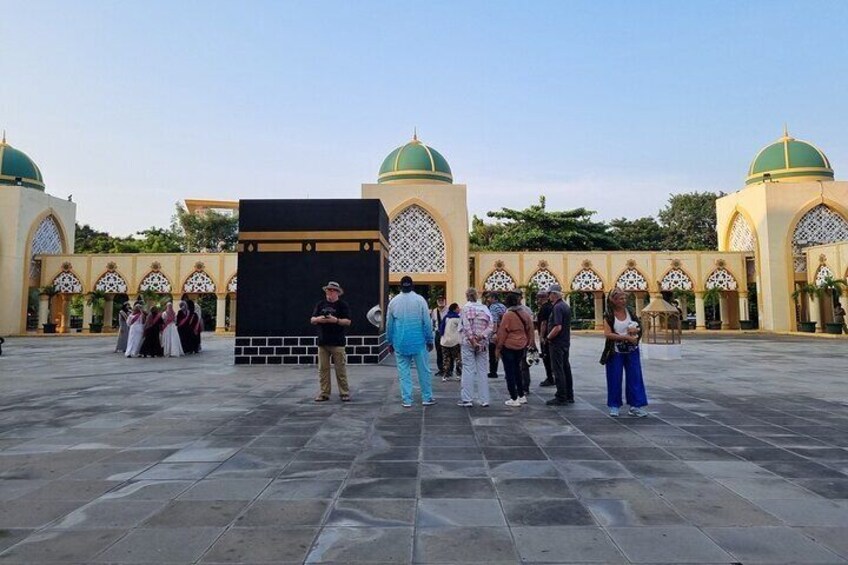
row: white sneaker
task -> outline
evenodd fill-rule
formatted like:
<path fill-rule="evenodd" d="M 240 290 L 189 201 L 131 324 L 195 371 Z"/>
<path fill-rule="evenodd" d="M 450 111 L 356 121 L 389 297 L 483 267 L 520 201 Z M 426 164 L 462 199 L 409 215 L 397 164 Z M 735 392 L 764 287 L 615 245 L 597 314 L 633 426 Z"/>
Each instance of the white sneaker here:
<path fill-rule="evenodd" d="M 630 407 L 629 412 L 628 412 L 630 416 L 642 418 L 649 416 L 648 412 L 641 407 Z"/>
<path fill-rule="evenodd" d="M 504 404 L 507 406 L 516 407 L 517 407 L 521 406 L 521 403 L 517 400 L 507 399 Z"/>
<path fill-rule="evenodd" d="M 522 396 L 518 398 L 518 402 L 521 404 L 527 404 L 528 401 L 526 396 Z"/>
<path fill-rule="evenodd" d="M 403 402 L 402 405 L 402 407 L 407 408 L 411 408 L 412 406 L 412 404 L 411 403 Z"/>
<path fill-rule="evenodd" d="M 463 407 L 471 407 L 473 406 L 473 402 L 469 401 L 463 401 L 461 400 L 457 402 L 457 405 Z"/>
<path fill-rule="evenodd" d="M 422 401 L 422 406 L 431 406 L 437 404 L 436 400 L 434 399 L 429 399 L 431 400 Z"/>
<path fill-rule="evenodd" d="M 486 408 L 489 407 L 489 403 L 487 402 L 486 403 L 482 403 L 481 402 L 480 407 Z"/>
<path fill-rule="evenodd" d="M 620 409 L 617 407 L 610 407 L 609 410 L 609 416 L 615 418 L 619 417 L 620 413 Z"/>

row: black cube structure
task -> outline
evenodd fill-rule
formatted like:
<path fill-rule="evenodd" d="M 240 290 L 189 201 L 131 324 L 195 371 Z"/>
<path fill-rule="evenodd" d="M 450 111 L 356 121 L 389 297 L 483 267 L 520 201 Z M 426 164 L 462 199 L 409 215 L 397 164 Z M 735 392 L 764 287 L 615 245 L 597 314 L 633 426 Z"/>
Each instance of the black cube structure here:
<path fill-rule="evenodd" d="M 369 323 L 365 315 L 374 305 L 380 305 L 385 312 L 388 288 L 388 216 L 378 199 L 329 199 L 325 200 L 239 200 L 238 289 L 237 299 L 238 319 L 234 356 L 236 364 L 313 364 L 317 362 L 316 327 L 309 322 L 314 305 L 325 295 L 322 288 L 329 281 L 337 281 L 344 289 L 343 299 L 350 305 L 352 323 L 347 332 L 347 363 L 352 364 L 377 364 L 387 355 L 384 330 Z"/>

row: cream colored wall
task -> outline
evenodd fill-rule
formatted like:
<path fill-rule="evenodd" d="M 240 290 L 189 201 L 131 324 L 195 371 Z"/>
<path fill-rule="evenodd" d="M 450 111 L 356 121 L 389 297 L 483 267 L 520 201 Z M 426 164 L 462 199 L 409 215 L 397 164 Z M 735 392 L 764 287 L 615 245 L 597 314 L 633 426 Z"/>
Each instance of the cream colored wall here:
<path fill-rule="evenodd" d="M 128 294 L 132 296 L 136 295 L 141 281 L 152 270 L 152 264 L 158 261 L 160 272 L 166 276 L 171 283 L 173 296 L 183 294 L 183 285 L 186 278 L 195 271 L 195 263 L 203 262 L 203 269 L 215 282 L 217 294 L 224 294 L 228 283 L 237 270 L 237 253 L 210 253 L 208 254 L 86 254 L 47 256 L 43 257 L 42 286 L 49 284 L 62 270 L 63 263 L 70 262 L 72 271 L 82 280 L 84 293 L 90 292 L 98 280 L 107 270 L 108 263 L 114 262 L 116 271 L 122 275 L 128 284 Z"/>
<path fill-rule="evenodd" d="M 55 217 L 62 236 L 65 251 L 73 252 L 75 225 L 76 204 L 63 199 L 59 199 L 39 190 L 23 187 L 0 186 L 0 292 L 4 299 L 0 303 L 0 335 L 8 335 L 25 331 L 29 268 L 28 252 L 34 232 L 44 217 L 51 215 Z"/>
<path fill-rule="evenodd" d="M 495 269 L 498 262 L 503 262 L 503 267 L 521 287 L 527 285 L 531 277 L 539 268 L 539 261 L 546 261 L 548 269 L 556 276 L 565 290 L 570 291 L 573 278 L 583 269 L 587 261 L 604 283 L 604 290 L 610 290 L 631 261 L 635 262 L 635 266 L 648 281 L 648 292 L 659 293 L 659 282 L 675 261 L 679 262 L 679 267 L 690 276 L 695 286 L 693 291 L 702 292 L 707 278 L 717 267 L 717 262 L 722 261 L 725 267 L 735 278 L 741 290 L 747 285 L 743 254 L 734 252 L 661 252 L 599 251 L 592 252 L 472 252 L 476 264 L 475 287 L 481 290 L 487 277 Z"/>
<path fill-rule="evenodd" d="M 419 204 L 430 213 L 440 226 L 446 241 L 447 255 L 447 274 L 390 273 L 390 282 L 397 283 L 404 274 L 409 274 L 417 282 L 423 283 L 434 282 L 444 282 L 446 286 L 446 298 L 448 302 L 461 301 L 468 284 L 468 236 L 469 232 L 466 185 L 456 184 L 404 184 L 400 185 L 380 184 L 362 184 L 362 198 L 380 199 L 390 219 L 412 204 Z"/>
<path fill-rule="evenodd" d="M 794 303 L 791 297 L 795 279 L 791 248 L 792 232 L 802 215 L 818 204 L 825 203 L 848 218 L 848 182 L 840 181 L 825 182 L 784 182 L 762 183 L 748 186 L 737 192 L 717 200 L 717 226 L 720 250 L 727 250 L 730 227 L 737 212 L 742 214 L 750 223 L 755 232 L 758 244 L 756 254 L 758 292 L 761 328 L 774 331 L 790 331 L 796 328 Z"/>
<path fill-rule="evenodd" d="M 807 247 L 807 281 L 814 284 L 817 272 L 820 265 L 825 264 L 832 270 L 835 279 L 844 279 L 848 278 L 848 240 L 846 242 Z"/>

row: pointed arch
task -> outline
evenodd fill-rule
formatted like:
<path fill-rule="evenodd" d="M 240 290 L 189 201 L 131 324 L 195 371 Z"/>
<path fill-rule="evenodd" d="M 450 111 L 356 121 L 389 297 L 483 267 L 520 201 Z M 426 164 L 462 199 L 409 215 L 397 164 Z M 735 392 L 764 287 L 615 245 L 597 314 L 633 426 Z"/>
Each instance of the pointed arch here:
<path fill-rule="evenodd" d="M 818 268 L 815 275 L 814 284 L 819 287 L 823 286 L 825 282 L 829 279 L 834 279 L 836 278 L 832 270 L 825 264 L 821 264 Z"/>
<path fill-rule="evenodd" d="M 645 276 L 635 267 L 628 267 L 617 277 L 615 287 L 627 291 L 648 291 L 648 282 Z"/>
<path fill-rule="evenodd" d="M 447 231 L 436 215 L 421 200 L 413 199 L 401 205 L 389 221 L 389 273 L 446 273 L 448 262 L 448 243 L 445 235 Z"/>
<path fill-rule="evenodd" d="M 737 209 L 730 224 L 730 227 L 727 233 L 727 244 L 726 248 L 731 251 L 755 252 L 757 247 L 757 238 L 755 230 L 753 226 L 747 218 Z"/>
<path fill-rule="evenodd" d="M 39 215 L 31 225 L 27 243 L 27 256 L 29 263 L 28 275 L 31 280 L 40 277 L 39 266 L 34 259 L 36 255 L 49 254 L 62 254 L 68 249 L 66 232 L 60 218 L 54 212 L 52 207 Z"/>
<path fill-rule="evenodd" d="M 807 269 L 805 250 L 808 246 L 844 241 L 848 240 L 848 212 L 839 204 L 823 198 L 818 198 L 811 201 L 798 212 L 790 225 L 788 248 L 792 250 L 794 273 L 805 273 Z"/>
<path fill-rule="evenodd" d="M 660 281 L 660 291 L 686 290 L 694 290 L 694 284 L 693 280 L 685 270 L 680 267 L 671 267 L 664 275 Z"/>
<path fill-rule="evenodd" d="M 483 287 L 484 291 L 508 291 L 515 290 L 517 286 L 516 280 L 505 268 L 497 267 L 491 271 L 484 280 Z"/>
<path fill-rule="evenodd" d="M 561 284 L 557 277 L 547 268 L 540 268 L 528 279 L 528 284 L 535 285 L 538 290 L 542 291 L 546 291 L 553 285 L 561 285 Z"/>
<path fill-rule="evenodd" d="M 738 290 L 739 285 L 736 279 L 730 271 L 723 267 L 717 267 L 707 278 L 704 285 L 706 289 L 718 288 L 719 290 L 726 291 L 733 291 Z"/>
<path fill-rule="evenodd" d="M 101 291 L 110 294 L 125 294 L 128 292 L 129 286 L 125 277 L 117 270 L 107 270 L 99 276 L 94 286 L 94 290 Z"/>
<path fill-rule="evenodd" d="M 603 280 L 598 273 L 591 268 L 583 268 L 572 278 L 571 287 L 573 291 L 600 291 L 604 290 L 604 285 Z"/>
<path fill-rule="evenodd" d="M 61 294 L 82 294 L 84 290 L 83 285 L 79 277 L 72 270 L 64 270 L 52 279 L 52 286 Z"/>
<path fill-rule="evenodd" d="M 165 294 L 170 294 L 173 288 L 170 280 L 165 274 L 157 270 L 152 270 L 145 275 L 141 280 L 139 284 L 139 291 L 145 291 L 149 290 L 155 292 Z"/>
<path fill-rule="evenodd" d="M 237 293 L 237 281 L 238 275 L 236 271 L 229 279 L 227 285 L 227 293 Z"/>
<path fill-rule="evenodd" d="M 202 270 L 196 270 L 187 277 L 183 283 L 182 290 L 184 293 L 197 294 L 216 293 L 216 284 L 210 275 L 206 271 L 201 269 Z"/>

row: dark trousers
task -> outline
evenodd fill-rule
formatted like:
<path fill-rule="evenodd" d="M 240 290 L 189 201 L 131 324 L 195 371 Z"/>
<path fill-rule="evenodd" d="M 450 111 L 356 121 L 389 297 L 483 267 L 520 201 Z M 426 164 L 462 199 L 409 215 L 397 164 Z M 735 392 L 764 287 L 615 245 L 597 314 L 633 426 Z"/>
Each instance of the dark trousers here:
<path fill-rule="evenodd" d="M 647 405 L 648 401 L 643 380 L 639 350 L 628 353 L 614 352 L 610 355 L 606 364 L 606 374 L 608 393 L 607 406 L 612 407 L 622 407 L 622 377 L 626 374 L 625 400 L 632 407 L 643 407 Z"/>
<path fill-rule="evenodd" d="M 546 375 L 546 380 L 553 383 L 552 366 L 549 348 L 549 344 L 545 342 L 541 344 L 540 352 L 544 366 Z"/>
<path fill-rule="evenodd" d="M 439 373 L 443 372 L 444 355 L 443 348 L 440 342 L 441 338 L 441 334 L 437 331 L 435 333 L 435 343 L 437 370 Z"/>
<path fill-rule="evenodd" d="M 498 364 L 498 360 L 495 354 L 496 347 L 494 343 L 489 343 L 489 372 L 488 376 L 493 378 L 497 376 Z"/>
<path fill-rule="evenodd" d="M 504 347 L 501 351 L 507 388 L 511 399 L 515 400 L 519 397 L 524 396 L 523 384 L 520 366 L 523 350 L 515 350 Z"/>
<path fill-rule="evenodd" d="M 560 345 L 553 342 L 549 344 L 549 350 L 551 355 L 552 369 L 556 386 L 556 398 L 561 401 L 573 401 L 574 397 L 573 390 L 573 379 L 569 359 L 569 348 L 567 344 Z"/>
<path fill-rule="evenodd" d="M 527 347 L 521 351 L 520 366 L 521 380 L 524 396 L 529 396 L 531 378 L 530 377 L 530 367 L 527 361 Z"/>

